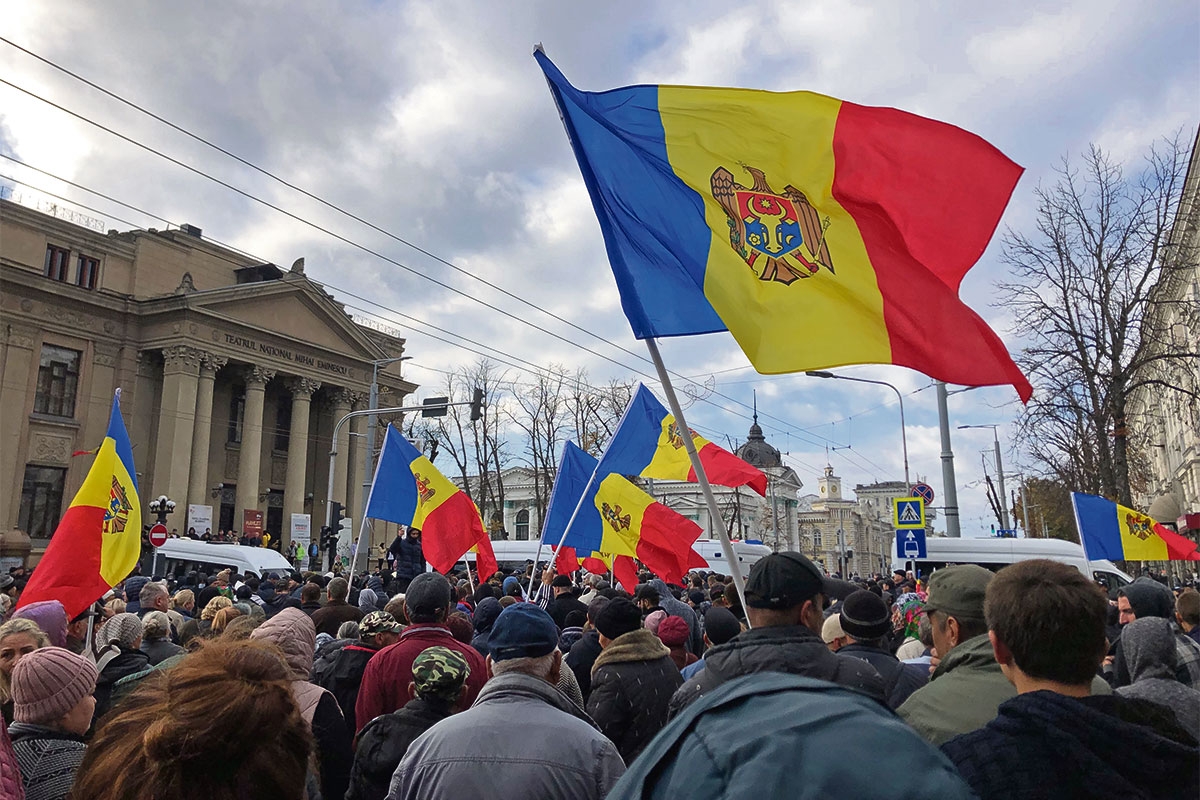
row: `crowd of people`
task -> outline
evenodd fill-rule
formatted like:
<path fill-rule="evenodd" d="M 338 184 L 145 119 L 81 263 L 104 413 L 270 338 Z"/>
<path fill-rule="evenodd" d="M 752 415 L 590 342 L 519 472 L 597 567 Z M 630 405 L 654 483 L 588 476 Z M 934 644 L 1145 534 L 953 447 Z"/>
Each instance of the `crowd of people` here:
<path fill-rule="evenodd" d="M 31 800 L 205 798 L 408 800 L 432 798 L 661 798 L 918 796 L 924 798 L 1196 798 L 1200 788 L 1200 593 L 1141 578 L 1110 596 L 1073 567 L 1046 560 L 1023 561 L 994 573 L 975 565 L 949 566 L 923 582 L 904 572 L 847 580 L 832 579 L 799 552 L 779 552 L 754 563 L 740 593 L 726 575 L 695 572 L 675 586 L 642 571 L 637 587 L 612 586 L 607 575 L 558 575 L 552 568 L 489 576 L 421 571 L 408 537 L 370 575 L 191 573 L 164 581 L 134 574 L 107 597 L 70 619 L 58 600 L 16 606 L 24 575 L 0 578 L 0 797 Z"/>

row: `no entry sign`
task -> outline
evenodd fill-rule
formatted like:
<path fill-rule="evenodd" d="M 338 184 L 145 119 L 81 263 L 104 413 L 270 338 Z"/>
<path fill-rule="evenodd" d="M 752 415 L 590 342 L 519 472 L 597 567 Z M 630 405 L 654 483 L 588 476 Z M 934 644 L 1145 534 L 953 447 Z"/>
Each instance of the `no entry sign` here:
<path fill-rule="evenodd" d="M 160 547 L 166 543 L 168 538 L 168 530 L 166 526 L 160 523 L 156 523 L 149 531 L 149 541 L 155 547 Z"/>

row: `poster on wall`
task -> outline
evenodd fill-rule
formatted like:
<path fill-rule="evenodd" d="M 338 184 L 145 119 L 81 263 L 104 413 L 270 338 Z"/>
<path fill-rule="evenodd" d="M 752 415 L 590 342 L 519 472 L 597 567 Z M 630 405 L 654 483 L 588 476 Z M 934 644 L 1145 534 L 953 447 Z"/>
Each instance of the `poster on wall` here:
<path fill-rule="evenodd" d="M 203 538 L 206 532 L 211 535 L 212 531 L 212 506 L 206 505 L 189 504 L 187 510 L 187 527 L 189 532 L 194 530 L 196 536 Z"/>
<path fill-rule="evenodd" d="M 255 509 L 245 509 L 243 513 L 244 517 L 243 522 L 243 534 L 247 537 L 258 539 L 263 535 L 263 511 Z"/>
<path fill-rule="evenodd" d="M 298 544 L 303 547 L 303 552 L 307 553 L 311 538 L 311 515 L 307 514 L 294 514 L 291 515 L 290 526 L 292 548 L 293 552 Z"/>

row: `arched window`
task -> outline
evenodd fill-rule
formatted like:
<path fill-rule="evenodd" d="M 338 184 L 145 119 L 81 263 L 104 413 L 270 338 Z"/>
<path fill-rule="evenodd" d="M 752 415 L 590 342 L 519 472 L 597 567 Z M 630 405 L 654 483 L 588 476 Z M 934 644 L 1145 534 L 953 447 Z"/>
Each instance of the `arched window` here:
<path fill-rule="evenodd" d="M 823 547 L 822 538 L 822 534 L 819 528 L 813 528 L 813 534 L 814 550 L 820 551 Z"/>
<path fill-rule="evenodd" d="M 521 510 L 517 512 L 515 519 L 515 536 L 516 540 L 529 540 L 529 510 Z"/>

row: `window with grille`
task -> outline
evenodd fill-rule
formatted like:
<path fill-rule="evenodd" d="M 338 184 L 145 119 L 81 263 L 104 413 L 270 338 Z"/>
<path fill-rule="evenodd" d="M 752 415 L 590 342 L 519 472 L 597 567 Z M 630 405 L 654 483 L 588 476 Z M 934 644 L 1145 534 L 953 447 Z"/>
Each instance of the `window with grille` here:
<path fill-rule="evenodd" d="M 57 526 L 61 516 L 65 481 L 66 469 L 31 465 L 27 465 L 24 476 L 18 526 L 34 539 L 49 539 Z"/>
<path fill-rule="evenodd" d="M 98 259 L 82 255 L 79 255 L 77 260 L 76 283 L 80 287 L 91 290 L 95 289 L 98 281 L 99 263 Z"/>
<path fill-rule="evenodd" d="M 45 343 L 42 347 L 34 412 L 60 417 L 74 418 L 81 352 Z"/>
<path fill-rule="evenodd" d="M 67 281 L 70 255 L 70 250 L 51 245 L 47 245 L 44 269 L 45 276 L 56 281 Z"/>

